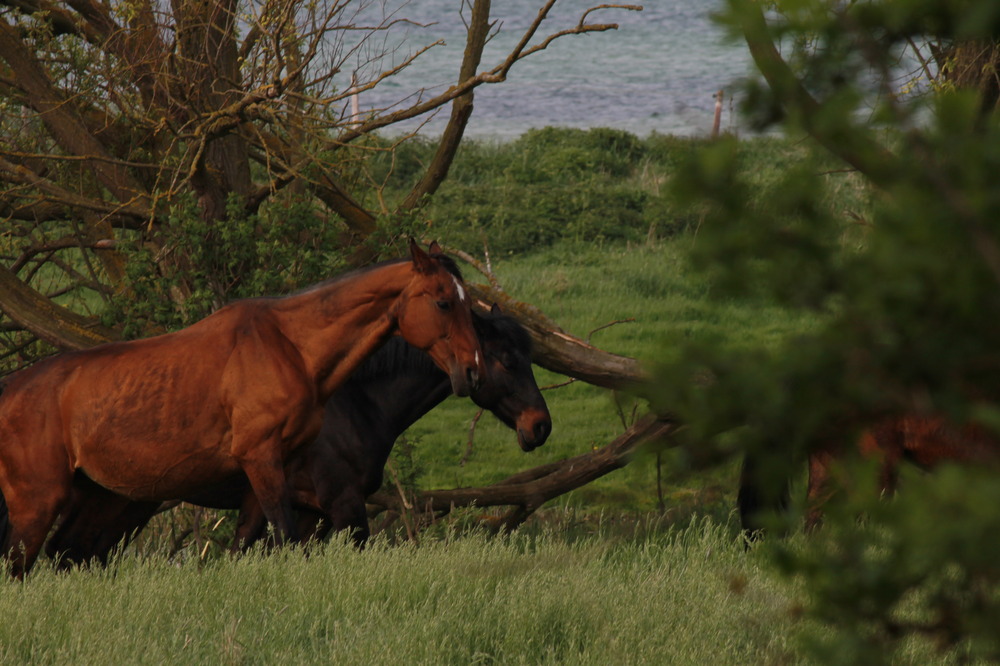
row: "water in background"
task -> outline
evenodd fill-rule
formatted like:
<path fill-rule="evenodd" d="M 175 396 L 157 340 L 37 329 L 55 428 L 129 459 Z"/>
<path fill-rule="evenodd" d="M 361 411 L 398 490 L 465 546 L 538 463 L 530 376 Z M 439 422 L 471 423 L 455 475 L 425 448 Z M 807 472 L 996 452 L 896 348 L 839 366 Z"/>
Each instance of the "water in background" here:
<path fill-rule="evenodd" d="M 506 82 L 477 87 L 474 110 L 466 134 L 478 138 L 511 139 L 529 129 L 550 126 L 585 128 L 608 127 L 623 129 L 643 137 L 654 131 L 662 134 L 695 135 L 711 132 L 717 90 L 726 89 L 722 129 L 733 129 L 736 115 L 731 100 L 734 82 L 748 74 L 750 60 L 744 43 L 724 43 L 723 30 L 711 21 L 709 14 L 720 6 L 721 0 L 648 0 L 642 12 L 608 8 L 591 14 L 587 23 L 619 23 L 618 30 L 562 37 L 545 49 L 514 65 Z M 397 15 L 431 26 L 407 29 L 405 39 L 397 36 L 391 61 L 398 63 L 415 50 L 440 38 L 447 43 L 422 55 L 406 72 L 359 96 L 360 110 L 383 108 L 404 99 L 407 106 L 416 100 L 416 91 L 426 87 L 425 97 L 440 93 L 456 80 L 466 36 L 460 9 L 461 0 L 416 0 L 399 8 Z M 479 71 L 499 65 L 536 15 L 542 0 L 500 0 L 493 3 L 493 18 L 501 22 L 500 32 L 487 46 Z M 539 31 L 540 36 L 575 25 L 586 8 L 600 3 L 589 0 L 560 0 Z M 431 137 L 441 132 L 451 109 L 447 105 L 420 132 Z M 391 135 L 418 128 L 419 120 L 393 126 Z"/>

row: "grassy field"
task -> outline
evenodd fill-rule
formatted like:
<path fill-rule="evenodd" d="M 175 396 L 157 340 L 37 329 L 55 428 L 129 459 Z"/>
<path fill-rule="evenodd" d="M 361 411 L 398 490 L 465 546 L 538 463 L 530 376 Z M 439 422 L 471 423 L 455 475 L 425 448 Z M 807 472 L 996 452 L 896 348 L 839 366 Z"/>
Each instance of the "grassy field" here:
<path fill-rule="evenodd" d="M 780 578 L 763 549 L 745 550 L 732 515 L 737 473 L 733 464 L 692 473 L 668 455 L 660 462 L 664 486 L 657 488 L 657 460 L 642 453 L 629 466 L 552 502 L 511 538 L 491 539 L 467 530 L 462 511 L 455 523 L 435 525 L 415 545 L 383 537 L 362 553 L 340 542 L 238 558 L 203 554 L 204 532 L 178 551 L 169 543 L 184 526 L 179 518 L 147 536 L 108 569 L 56 573 L 45 562 L 23 583 L 0 579 L 0 659 L 5 663 L 276 663 L 628 663 L 725 664 L 808 663 L 800 636 L 824 636 L 801 612 L 805 602 L 799 583 Z M 672 207 L 665 186 L 681 159 L 699 148 L 699 142 L 658 136 L 642 141 L 616 132 L 541 131 L 512 144 L 464 147 L 449 181 L 429 208 L 430 233 L 447 245 L 474 252 L 488 236 L 493 271 L 511 297 L 534 304 L 569 332 L 611 352 L 634 357 L 649 365 L 676 360 L 678 340 L 723 339 L 733 349 L 768 346 L 816 324 L 767 303 L 712 299 L 712 282 L 692 269 L 686 258 L 698 242 L 698 215 Z M 488 415 L 480 421 L 465 464 L 469 425 L 477 410 L 469 400 L 450 399 L 406 433 L 413 465 L 420 488 L 482 485 L 535 465 L 583 453 L 608 442 L 623 430 L 636 404 L 629 398 L 578 382 L 545 391 L 555 426 L 547 445 L 527 455 L 519 451 L 513 434 Z M 746 141 L 747 163 L 765 190 L 798 151 L 789 141 Z M 865 192 L 846 183 L 835 205 L 862 206 Z M 902 663 L 926 663 L 931 648 L 915 644 L 902 653 Z M 566 378 L 536 368 L 540 386 L 560 385 Z M 466 267 L 469 282 L 482 279 Z"/>
<path fill-rule="evenodd" d="M 644 244 L 563 242 L 539 252 L 502 258 L 493 262 L 493 269 L 508 294 L 537 306 L 569 332 L 611 352 L 635 357 L 647 364 L 668 363 L 675 352 L 669 341 L 707 336 L 727 339 L 736 348 L 765 345 L 807 328 L 812 322 L 771 306 L 707 301 L 708 284 L 688 269 L 684 254 L 697 239 L 692 233 Z M 468 427 L 477 410 L 470 401 L 452 398 L 413 427 L 407 435 L 416 442 L 416 459 L 424 472 L 419 481 L 423 487 L 472 486 L 496 481 L 520 469 L 579 454 L 610 441 L 623 430 L 621 405 L 627 418 L 631 416 L 631 399 L 581 382 L 544 392 L 553 417 L 553 433 L 545 446 L 527 455 L 519 451 L 513 434 L 492 417 L 483 417 L 477 427 L 472 454 L 464 466 L 458 465 L 467 447 Z M 640 456 L 633 464 L 560 499 L 559 504 L 608 510 L 646 511 L 655 508 L 657 499 L 655 462 L 651 456 Z M 675 476 L 664 491 L 672 501 L 686 507 L 693 503 L 724 517 L 732 503 L 736 470 L 730 466 L 706 474 Z M 563 383 L 566 378 L 535 368 L 540 387 Z M 467 279 L 474 282 L 477 277 L 468 271 Z"/>
<path fill-rule="evenodd" d="M 362 553 L 340 542 L 317 546 L 306 556 L 298 550 L 207 562 L 170 563 L 164 558 L 125 558 L 108 571 L 36 572 L 27 584 L 0 582 L 0 659 L 5 663 L 330 663 L 483 664 L 772 663 L 793 662 L 794 598 L 791 587 L 775 578 L 723 528 L 705 520 L 681 532 L 654 532 L 624 541 L 598 525 L 594 534 L 574 539 L 552 534 L 524 535 L 505 540 L 472 537 L 428 540 L 419 545 L 386 547 L 378 542 Z"/>
<path fill-rule="evenodd" d="M 308 548 L 251 554 L 237 559 L 125 555 L 108 569 L 55 572 L 44 563 L 23 583 L 0 578 L 0 659 L 3 663 L 242 664 L 270 663 L 361 664 L 797 664 L 820 663 L 856 663 L 823 647 L 830 633 L 803 613 L 806 593 L 798 582 L 780 577 L 765 546 L 746 550 L 731 526 L 705 518 L 677 530 L 650 518 L 628 525 L 597 519 L 583 524 L 570 520 L 503 538 L 442 533 L 415 544 L 391 545 L 379 538 L 364 552 L 337 540 Z M 930 639 L 909 639 L 895 654 L 891 664 L 962 663 L 963 652 L 940 654 Z M 801 549 L 805 538 L 798 536 L 790 546 Z"/>

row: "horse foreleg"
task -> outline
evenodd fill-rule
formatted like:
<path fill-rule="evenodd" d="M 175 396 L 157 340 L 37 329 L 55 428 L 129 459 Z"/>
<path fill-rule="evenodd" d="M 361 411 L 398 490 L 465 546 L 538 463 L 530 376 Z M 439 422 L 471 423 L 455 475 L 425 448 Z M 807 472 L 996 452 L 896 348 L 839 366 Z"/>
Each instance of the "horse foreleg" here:
<path fill-rule="evenodd" d="M 3 552 L 11 563 L 11 573 L 18 578 L 22 578 L 32 567 L 40 553 L 47 536 L 63 506 L 69 501 L 69 477 L 64 483 L 40 484 L 32 488 L 9 488 L 4 492 L 8 510 L 9 528 L 3 548 Z"/>
<path fill-rule="evenodd" d="M 275 528 L 275 545 L 297 541 L 294 516 L 290 495 L 281 461 L 263 461 L 255 459 L 245 459 L 240 462 L 249 481 L 254 495 L 264 516 Z"/>
<path fill-rule="evenodd" d="M 315 496 L 311 492 L 297 490 L 293 492 L 294 507 L 298 510 L 296 514 L 296 530 L 300 541 L 323 538 L 328 532 L 330 522 L 326 514 L 320 507 Z M 266 525 L 266 518 L 254 493 L 247 493 L 241 503 L 234 543 L 231 548 L 231 552 L 245 551 L 248 547 L 263 537 Z"/>
<path fill-rule="evenodd" d="M 335 503 L 328 508 L 328 513 L 332 521 L 331 526 L 336 531 L 348 530 L 351 538 L 357 547 L 363 548 L 370 536 L 370 531 L 364 497 L 356 492 L 344 492 Z"/>
<path fill-rule="evenodd" d="M 881 494 L 888 497 L 894 494 L 898 483 L 899 469 L 905 450 L 906 437 L 902 423 L 896 420 L 888 420 L 863 433 L 859 441 L 859 450 L 864 457 L 879 461 L 879 483 Z"/>
<path fill-rule="evenodd" d="M 265 535 L 267 519 L 262 510 L 259 502 L 253 492 L 246 492 L 240 507 L 233 542 L 230 548 L 231 553 L 244 552 Z"/>
<path fill-rule="evenodd" d="M 106 565 L 109 556 L 115 549 L 124 548 L 149 522 L 157 513 L 162 503 L 158 502 L 130 502 L 118 513 L 113 526 L 101 534 L 95 545 L 95 555 Z"/>
<path fill-rule="evenodd" d="M 148 523 L 157 510 L 159 503 L 135 502 L 105 489 L 84 476 L 80 475 L 73 481 L 73 493 L 59 526 L 46 545 L 46 552 L 49 557 L 62 559 L 64 563 L 81 564 L 94 559 L 105 565 L 112 550 L 120 545 L 128 543 L 132 536 Z"/>
<path fill-rule="evenodd" d="M 814 530 L 822 523 L 823 511 L 823 506 L 831 497 L 833 493 L 831 485 L 831 468 L 837 457 L 829 450 L 818 450 L 809 454 L 808 463 L 807 504 L 805 523 L 805 530 L 809 532 Z"/>

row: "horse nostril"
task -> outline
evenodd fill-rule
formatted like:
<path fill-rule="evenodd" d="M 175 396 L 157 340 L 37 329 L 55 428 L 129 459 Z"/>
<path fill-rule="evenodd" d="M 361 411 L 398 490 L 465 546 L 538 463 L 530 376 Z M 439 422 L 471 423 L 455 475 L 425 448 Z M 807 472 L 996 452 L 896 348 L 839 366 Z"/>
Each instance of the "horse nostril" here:
<path fill-rule="evenodd" d="M 470 386 L 474 388 L 478 388 L 479 384 L 479 375 L 477 371 L 471 368 L 467 369 L 467 379 Z"/>
<path fill-rule="evenodd" d="M 551 431 L 551 423 L 547 419 L 536 423 L 534 427 L 534 435 L 536 443 L 546 440 Z"/>

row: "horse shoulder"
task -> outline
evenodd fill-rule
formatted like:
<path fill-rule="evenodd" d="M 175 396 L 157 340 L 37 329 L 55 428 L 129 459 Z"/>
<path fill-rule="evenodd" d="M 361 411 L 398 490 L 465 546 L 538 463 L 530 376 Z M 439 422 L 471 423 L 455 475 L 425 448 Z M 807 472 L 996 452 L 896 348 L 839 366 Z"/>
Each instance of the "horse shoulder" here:
<path fill-rule="evenodd" d="M 238 312 L 233 312 L 231 331 L 231 349 L 222 374 L 222 395 L 233 414 L 242 413 L 244 418 L 254 414 L 261 416 L 278 418 L 282 413 L 294 414 L 296 410 L 319 409 L 316 386 L 310 381 L 302 355 L 292 342 L 285 336 L 273 315 L 267 307 L 256 307 L 252 302 Z"/>

